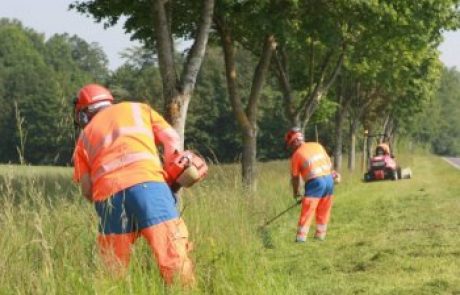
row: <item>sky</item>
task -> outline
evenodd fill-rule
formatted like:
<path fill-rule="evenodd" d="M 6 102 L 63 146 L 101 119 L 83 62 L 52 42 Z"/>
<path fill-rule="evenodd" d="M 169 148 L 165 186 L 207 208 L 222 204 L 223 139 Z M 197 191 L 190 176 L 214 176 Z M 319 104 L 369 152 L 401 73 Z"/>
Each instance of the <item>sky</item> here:
<path fill-rule="evenodd" d="M 75 1 L 71 0 L 0 0 L 0 18 L 14 18 L 20 20 L 25 27 L 31 28 L 36 32 L 45 34 L 46 39 L 57 33 L 69 33 L 71 36 L 75 34 L 89 43 L 96 42 L 100 45 L 108 57 L 110 70 L 114 70 L 124 62 L 120 56 L 120 52 L 127 48 L 140 45 L 138 41 L 130 41 L 130 36 L 125 34 L 121 23 L 104 30 L 102 23 L 96 23 L 93 19 L 79 13 L 74 10 L 68 11 L 68 5 Z"/>
<path fill-rule="evenodd" d="M 22 22 L 23 25 L 32 29 L 39 33 L 43 33 L 48 38 L 57 33 L 68 33 L 71 35 L 75 34 L 90 43 L 97 42 L 102 48 L 106 54 L 109 60 L 109 69 L 114 70 L 124 62 L 120 56 L 120 52 L 127 48 L 140 45 L 138 41 L 130 41 L 130 36 L 125 34 L 121 23 L 114 27 L 104 29 L 102 24 L 95 23 L 93 19 L 80 14 L 73 10 L 69 12 L 68 7 L 74 0 L 0 0 L 0 17 L 15 18 Z M 451 67 L 455 66 L 460 70 L 460 31 L 444 33 L 444 41 L 439 48 L 441 52 L 441 60 L 446 66 Z"/>

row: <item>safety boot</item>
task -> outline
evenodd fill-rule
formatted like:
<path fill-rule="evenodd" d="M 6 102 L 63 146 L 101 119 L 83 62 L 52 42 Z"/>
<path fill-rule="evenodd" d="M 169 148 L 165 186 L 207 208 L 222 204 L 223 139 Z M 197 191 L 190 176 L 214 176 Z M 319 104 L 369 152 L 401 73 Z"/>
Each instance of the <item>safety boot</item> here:
<path fill-rule="evenodd" d="M 295 242 L 298 243 L 305 243 L 307 241 L 307 237 L 305 236 L 297 236 Z"/>
<path fill-rule="evenodd" d="M 314 239 L 321 241 L 325 241 L 326 239 L 326 237 L 324 236 L 315 236 Z"/>
<path fill-rule="evenodd" d="M 327 225 L 322 224 L 318 224 L 316 230 L 314 237 L 316 240 L 323 241 L 326 239 Z"/>

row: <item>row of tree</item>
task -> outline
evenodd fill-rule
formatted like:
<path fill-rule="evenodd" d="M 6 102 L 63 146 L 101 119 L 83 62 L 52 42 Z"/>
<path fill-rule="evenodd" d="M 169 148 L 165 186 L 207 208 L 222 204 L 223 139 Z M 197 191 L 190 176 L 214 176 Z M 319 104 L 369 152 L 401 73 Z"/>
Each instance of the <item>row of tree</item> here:
<path fill-rule="evenodd" d="M 70 97 L 75 96 L 75 91 L 85 83 L 95 80 L 103 81 L 108 77 L 107 59 L 100 47 L 95 44 L 89 44 L 76 36 L 71 37 L 67 35 L 54 35 L 46 41 L 44 35 L 24 27 L 17 21 L 0 19 L 0 109 L 0 131 L 1 135 L 0 156 L 0 162 L 57 163 L 61 164 L 69 162 L 73 148 L 71 144 L 74 137 L 70 104 Z"/>
<path fill-rule="evenodd" d="M 166 115 L 183 137 L 188 107 L 208 40 L 219 42 L 224 58 L 227 92 L 235 118 L 240 128 L 243 142 L 242 159 L 242 172 L 244 184 L 254 190 L 255 185 L 259 103 L 267 77 L 272 73 L 279 81 L 278 88 L 283 94 L 285 116 L 292 125 L 301 125 L 304 129 L 322 101 L 326 99 L 332 87 L 338 85 L 332 95 L 336 97 L 337 111 L 337 129 L 341 129 L 341 119 L 354 98 L 371 101 L 364 109 L 377 106 L 376 101 L 380 100 L 378 116 L 388 115 L 388 126 L 393 126 L 395 121 L 418 109 L 419 105 L 431 95 L 440 69 L 437 48 L 442 39 L 441 32 L 445 29 L 456 29 L 459 24 L 458 0 L 423 0 L 415 2 L 400 0 L 360 1 L 332 0 L 267 0 L 248 1 L 234 0 L 204 0 L 200 1 L 172 0 L 135 1 L 123 0 L 109 4 L 106 0 L 79 2 L 70 5 L 81 13 L 89 14 L 108 25 L 113 25 L 122 15 L 127 16 L 126 31 L 156 51 L 162 80 Z M 235 53 L 241 48 L 250 52 L 256 61 L 248 88 L 242 87 Z M 183 63 L 181 78 L 177 78 L 173 42 L 174 37 L 194 39 L 193 44 Z M 335 167 L 340 170 L 342 133 L 338 130 L 335 137 Z M 341 82 L 335 83 L 339 75 Z"/>
<path fill-rule="evenodd" d="M 361 128 L 393 134 L 400 129 L 418 138 L 422 138 L 422 131 L 415 129 L 416 113 L 437 106 L 433 99 L 442 70 L 437 51 L 443 29 L 457 29 L 459 24 L 458 1 L 419 1 L 415 4 L 404 1 L 286 1 L 233 1 L 229 0 L 175 1 L 118 1 L 107 6 L 107 1 L 75 2 L 71 7 L 82 13 L 87 13 L 106 25 L 114 25 L 122 14 L 127 16 L 125 30 L 146 46 L 125 52 L 126 63 L 112 73 L 108 73 L 106 58 L 97 45 L 87 43 L 75 36 L 57 35 L 48 40 L 15 22 L 3 21 L 0 28 L 0 58 L 3 66 L 0 75 L 0 103 L 7 105 L 8 112 L 0 118 L 0 127 L 8 132 L 8 144 L 2 144 L 1 161 L 13 161 L 22 152 L 25 160 L 34 163 L 66 162 L 70 157 L 72 132 L 64 101 L 88 80 L 107 84 L 118 98 L 148 102 L 161 110 L 183 137 L 185 144 L 196 148 L 209 157 L 222 161 L 239 160 L 241 155 L 244 182 L 250 189 L 255 187 L 256 159 L 270 159 L 284 157 L 282 138 L 286 129 L 295 125 L 302 127 L 309 137 L 315 138 L 315 133 L 333 151 L 336 169 L 340 169 L 342 150 L 349 151 L 349 168 L 354 169 L 357 132 Z M 193 39 L 192 47 L 181 55 L 174 48 L 176 38 Z M 34 52 L 36 62 L 21 68 L 23 54 L 30 58 L 25 48 Z M 6 86 L 22 78 L 13 71 L 23 71 L 22 84 L 5 92 Z M 350 145 L 344 148 L 345 135 L 350 138 Z M 13 31 L 22 37 L 9 40 Z M 443 97 L 452 97 L 452 86 Z M 431 140 L 440 129 L 431 129 Z"/>

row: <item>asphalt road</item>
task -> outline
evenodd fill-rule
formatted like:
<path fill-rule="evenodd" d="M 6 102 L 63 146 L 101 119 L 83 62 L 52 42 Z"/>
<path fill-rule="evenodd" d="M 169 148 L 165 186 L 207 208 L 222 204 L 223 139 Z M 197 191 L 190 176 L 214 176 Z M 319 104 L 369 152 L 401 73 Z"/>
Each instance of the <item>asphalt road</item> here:
<path fill-rule="evenodd" d="M 444 157 L 443 159 L 445 160 L 452 165 L 457 168 L 460 169 L 460 158 L 458 157 Z"/>

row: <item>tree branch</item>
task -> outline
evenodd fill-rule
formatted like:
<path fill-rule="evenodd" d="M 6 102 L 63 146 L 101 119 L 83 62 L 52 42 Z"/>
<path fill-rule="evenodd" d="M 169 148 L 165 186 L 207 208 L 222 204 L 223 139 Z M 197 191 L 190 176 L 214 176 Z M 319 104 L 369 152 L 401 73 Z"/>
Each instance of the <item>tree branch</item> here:
<path fill-rule="evenodd" d="M 281 47 L 276 49 L 274 57 L 276 67 L 275 72 L 279 82 L 281 90 L 283 94 L 283 98 L 285 101 L 284 105 L 286 117 L 291 121 L 291 124 L 295 125 L 295 116 L 296 116 L 293 104 L 294 100 L 292 96 L 292 90 L 287 73 L 286 59 L 281 57 L 284 57 L 284 51 Z"/>
<path fill-rule="evenodd" d="M 202 18 L 197 34 L 196 38 L 187 56 L 187 60 L 185 64 L 182 76 L 181 83 L 181 88 L 184 93 L 191 93 L 194 89 L 196 80 L 204 57 L 206 48 L 208 41 L 209 32 L 211 27 L 213 15 L 214 7 L 215 0 L 204 0 L 203 6 L 201 14 Z"/>
<path fill-rule="evenodd" d="M 330 62 L 333 52 L 334 51 L 330 50 L 323 62 L 321 68 L 320 75 L 312 92 L 305 96 L 302 103 L 297 110 L 297 114 L 302 125 L 302 130 L 304 130 L 310 118 L 313 114 L 316 109 L 323 94 L 322 88 L 324 81 L 326 68 Z"/>
<path fill-rule="evenodd" d="M 175 68 L 174 53 L 171 40 L 171 33 L 169 27 L 167 13 L 165 7 L 165 0 L 153 0 L 154 28 L 157 45 L 159 66 L 163 84 L 163 94 L 167 105 L 171 98 L 175 97 L 177 93 L 177 78 Z"/>
<path fill-rule="evenodd" d="M 265 79 L 267 73 L 269 68 L 272 55 L 276 47 L 275 39 L 273 35 L 268 35 L 265 39 L 261 56 L 258 64 L 255 70 L 253 78 L 252 85 L 249 97 L 249 101 L 246 110 L 247 115 L 253 126 L 256 122 L 257 106 L 258 99 L 264 83 Z"/>
<path fill-rule="evenodd" d="M 229 96 L 230 102 L 237 121 L 241 127 L 244 132 L 248 132 L 252 133 L 252 126 L 244 109 L 237 88 L 237 72 L 235 58 L 235 51 L 232 37 L 230 32 L 223 18 L 215 15 L 214 20 L 216 27 L 221 39 L 224 55 L 227 85 Z"/>
<path fill-rule="evenodd" d="M 301 117 L 303 122 L 303 128 L 304 128 L 315 111 L 323 95 L 328 92 L 331 87 L 335 81 L 340 71 L 344 60 L 346 47 L 343 44 L 342 50 L 338 59 L 331 75 L 328 80 L 326 85 L 324 87 L 324 82 L 326 70 L 331 58 L 333 53 L 332 49 L 325 59 L 322 65 L 321 70 L 321 74 L 314 89 L 314 90 L 309 97 L 310 98 L 303 100 L 308 103 L 303 105 L 303 112 Z"/>

